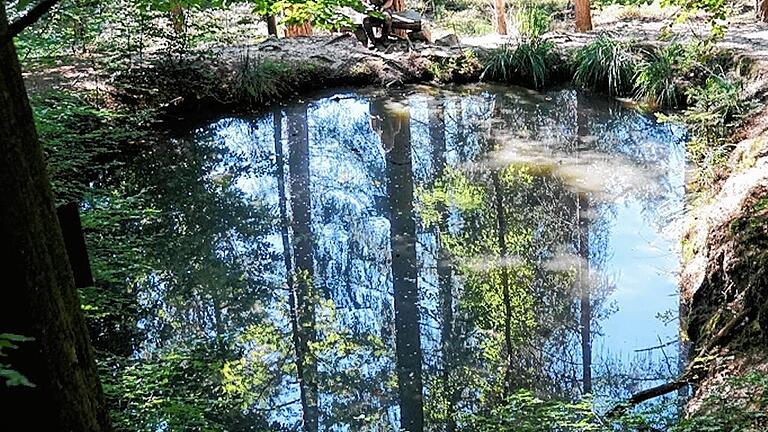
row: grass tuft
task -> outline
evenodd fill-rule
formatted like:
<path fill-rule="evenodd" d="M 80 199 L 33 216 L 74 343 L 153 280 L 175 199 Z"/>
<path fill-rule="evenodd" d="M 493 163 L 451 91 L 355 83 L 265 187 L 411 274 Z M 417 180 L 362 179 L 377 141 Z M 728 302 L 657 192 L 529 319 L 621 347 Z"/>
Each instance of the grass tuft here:
<path fill-rule="evenodd" d="M 271 60 L 255 60 L 246 55 L 242 60 L 234 78 L 233 89 L 237 100 L 248 101 L 253 104 L 266 104 L 274 101 L 296 92 L 306 76 L 314 70 L 310 65 L 292 64 Z"/>
<path fill-rule="evenodd" d="M 592 42 L 577 50 L 574 59 L 574 82 L 583 87 L 598 90 L 605 91 L 610 95 L 626 95 L 631 87 L 634 72 L 634 65 L 637 60 L 630 43 L 613 38 L 606 34 L 601 34 Z"/>
<path fill-rule="evenodd" d="M 514 48 L 507 44 L 490 52 L 485 61 L 485 67 L 481 79 L 487 79 L 509 83 L 520 83 L 538 89 L 542 88 L 548 83 L 551 73 L 560 59 L 555 52 L 555 45 L 550 41 L 543 41 L 539 39 L 530 39 L 520 43 Z"/>
<path fill-rule="evenodd" d="M 672 44 L 663 48 L 649 52 L 646 59 L 639 64 L 634 76 L 635 97 L 652 109 L 677 107 L 680 102 L 680 89 L 677 81 L 680 71 L 677 66 L 681 59 L 684 49 L 680 44 Z"/>

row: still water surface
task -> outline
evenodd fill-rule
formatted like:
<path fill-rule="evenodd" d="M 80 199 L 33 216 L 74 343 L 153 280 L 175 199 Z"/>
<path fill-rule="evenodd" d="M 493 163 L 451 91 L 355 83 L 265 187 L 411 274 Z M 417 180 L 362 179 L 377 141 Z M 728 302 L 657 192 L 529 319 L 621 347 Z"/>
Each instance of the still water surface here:
<path fill-rule="evenodd" d="M 620 103 L 566 89 L 540 93 L 509 87 L 474 86 L 445 91 L 419 87 L 387 92 L 339 90 L 278 107 L 264 115 L 218 118 L 174 141 L 149 159 L 139 180 L 147 190 L 164 190 L 169 198 L 157 205 L 178 216 L 167 219 L 177 237 L 163 255 L 170 269 L 156 268 L 142 304 L 152 313 L 140 322 L 147 339 L 134 355 L 141 357 L 173 344 L 203 339 L 226 341 L 229 350 L 223 385 L 231 391 L 248 393 L 249 408 L 271 422 L 289 425 L 317 421 L 319 430 L 365 430 L 418 429 L 421 421 L 436 428 L 461 426 L 462 419 L 524 387 L 543 397 L 575 399 L 587 392 L 606 403 L 675 375 L 678 361 L 676 276 L 679 242 L 670 226 L 681 211 L 684 188 L 684 130 L 621 107 Z M 155 174 L 168 165 L 158 161 L 171 157 L 177 173 Z M 199 164 L 186 162 L 189 154 L 201 155 Z M 180 179 L 186 175 L 197 179 L 191 186 Z"/>

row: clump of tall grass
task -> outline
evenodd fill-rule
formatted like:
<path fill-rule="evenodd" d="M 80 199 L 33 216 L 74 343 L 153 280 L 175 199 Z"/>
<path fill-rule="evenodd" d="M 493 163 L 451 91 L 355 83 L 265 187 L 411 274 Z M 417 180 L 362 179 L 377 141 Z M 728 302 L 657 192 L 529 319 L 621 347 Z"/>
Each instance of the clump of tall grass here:
<path fill-rule="evenodd" d="M 675 43 L 659 49 L 648 52 L 645 59 L 638 64 L 634 77 L 635 97 L 649 108 L 654 109 L 669 107 L 677 107 L 681 101 L 681 89 L 678 81 L 682 72 L 679 66 L 685 49 L 680 45 Z"/>
<path fill-rule="evenodd" d="M 261 60 L 255 60 L 246 54 L 235 73 L 233 86 L 235 99 L 256 104 L 268 103 L 296 92 L 302 83 L 304 77 L 312 71 L 312 67 L 308 65 L 294 64 L 267 59 Z"/>
<path fill-rule="evenodd" d="M 535 38 L 522 41 L 515 47 L 506 44 L 490 52 L 485 60 L 485 67 L 480 79 L 487 79 L 509 83 L 518 83 L 530 86 L 538 89 L 543 87 L 548 83 L 552 70 L 560 60 L 555 51 L 555 45 L 551 42 Z"/>
<path fill-rule="evenodd" d="M 625 94 L 631 89 L 634 72 L 634 65 L 637 61 L 637 57 L 633 51 L 631 43 L 616 39 L 606 34 L 601 34 L 592 42 L 577 50 L 573 59 L 575 72 L 574 77 L 574 82 L 582 87 L 606 91 L 610 95 L 621 95 Z"/>
<path fill-rule="evenodd" d="M 515 21 L 518 32 L 522 35 L 531 39 L 535 39 L 550 31 L 552 22 L 550 14 L 540 7 L 528 5 L 530 6 L 524 6 L 519 10 L 515 16 Z"/>

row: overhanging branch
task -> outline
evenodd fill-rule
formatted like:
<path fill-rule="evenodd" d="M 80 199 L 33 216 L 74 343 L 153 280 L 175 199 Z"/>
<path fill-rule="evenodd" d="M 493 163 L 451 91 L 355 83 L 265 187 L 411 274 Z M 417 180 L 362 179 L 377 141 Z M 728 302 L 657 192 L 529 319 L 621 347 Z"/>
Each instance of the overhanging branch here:
<path fill-rule="evenodd" d="M 22 31 L 36 22 L 44 15 L 52 9 L 60 0 L 43 0 L 36 5 L 23 16 L 9 25 L 5 33 L 0 34 L 0 46 L 4 45 L 9 42 Z"/>

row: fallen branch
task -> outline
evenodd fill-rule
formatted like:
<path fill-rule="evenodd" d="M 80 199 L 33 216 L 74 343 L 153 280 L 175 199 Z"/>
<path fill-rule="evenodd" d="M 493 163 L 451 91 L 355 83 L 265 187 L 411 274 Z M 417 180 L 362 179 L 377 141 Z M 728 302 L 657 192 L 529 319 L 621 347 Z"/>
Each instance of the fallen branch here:
<path fill-rule="evenodd" d="M 744 322 L 752 314 L 753 308 L 748 307 L 735 316 L 719 331 L 715 334 L 694 359 L 689 362 L 687 367 L 677 379 L 643 391 L 634 394 L 626 401 L 616 405 L 607 412 L 605 416 L 608 419 L 613 419 L 623 414 L 630 408 L 643 402 L 672 392 L 678 390 L 691 382 L 693 378 L 693 370 L 692 366 L 697 363 L 698 359 L 703 358 L 726 339 L 734 329 Z"/>

